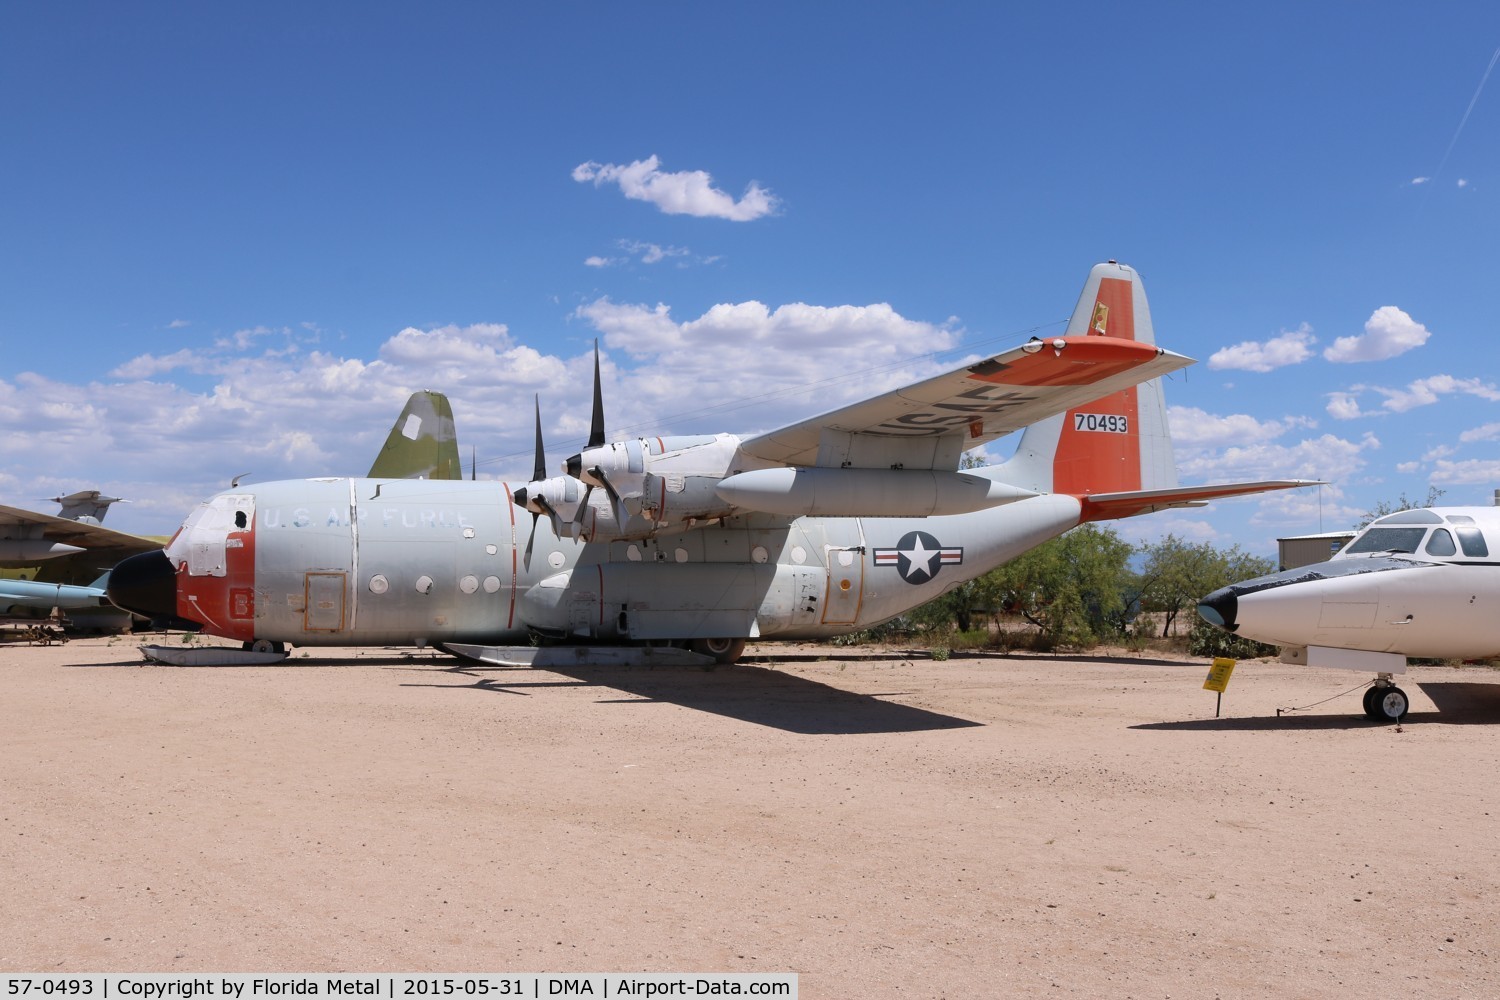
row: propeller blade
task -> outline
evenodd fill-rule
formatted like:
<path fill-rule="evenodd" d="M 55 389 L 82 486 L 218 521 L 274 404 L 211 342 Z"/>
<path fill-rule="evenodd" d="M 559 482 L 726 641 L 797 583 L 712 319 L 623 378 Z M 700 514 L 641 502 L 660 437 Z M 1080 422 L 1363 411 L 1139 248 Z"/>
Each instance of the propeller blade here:
<path fill-rule="evenodd" d="M 532 526 L 524 552 L 523 559 L 523 565 L 529 572 L 536 531 L 537 524 L 540 517 L 538 513 L 533 512 Z"/>
<path fill-rule="evenodd" d="M 624 527 L 629 519 L 629 515 L 624 506 L 622 498 L 601 467 L 595 467 L 589 473 L 602 484 L 611 501 L 617 524 L 620 528 Z"/>
<path fill-rule="evenodd" d="M 588 503 L 592 492 L 595 488 L 592 483 L 586 483 L 582 499 L 576 511 L 573 524 L 581 526 L 583 519 L 588 508 Z"/>
<path fill-rule="evenodd" d="M 533 476 L 533 481 L 539 481 L 547 479 L 545 457 L 539 403 L 539 394 L 534 397 L 535 409 L 535 456 Z"/>
<path fill-rule="evenodd" d="M 586 448 L 593 448 L 600 447 L 606 443 L 606 433 L 605 429 L 602 396 L 599 347 L 596 338 L 594 346 L 593 408 L 590 437 Z"/>
<path fill-rule="evenodd" d="M 562 522 L 560 516 L 554 507 L 542 496 L 538 496 L 534 502 L 548 516 L 556 537 L 561 538 L 566 537 L 562 529 Z"/>

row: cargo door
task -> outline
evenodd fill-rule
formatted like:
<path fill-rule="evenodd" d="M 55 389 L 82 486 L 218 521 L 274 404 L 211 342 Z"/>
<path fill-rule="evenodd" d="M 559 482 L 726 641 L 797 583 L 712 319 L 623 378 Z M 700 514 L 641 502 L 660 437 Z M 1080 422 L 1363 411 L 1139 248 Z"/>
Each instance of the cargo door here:
<path fill-rule="evenodd" d="M 861 603 L 864 567 L 864 547 L 840 547 L 825 546 L 827 573 L 822 622 L 826 625 L 847 625 L 857 622 Z"/>
<path fill-rule="evenodd" d="M 347 574 L 340 572 L 305 573 L 304 631 L 330 633 L 342 631 L 345 627 L 346 609 Z"/>

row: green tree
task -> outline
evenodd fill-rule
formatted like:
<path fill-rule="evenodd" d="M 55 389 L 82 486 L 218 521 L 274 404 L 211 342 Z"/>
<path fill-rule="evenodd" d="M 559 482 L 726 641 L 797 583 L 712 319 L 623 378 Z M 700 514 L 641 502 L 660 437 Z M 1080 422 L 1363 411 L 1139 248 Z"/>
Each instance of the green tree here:
<path fill-rule="evenodd" d="M 1158 542 L 1141 547 L 1145 557 L 1142 570 L 1143 583 L 1141 598 L 1142 610 L 1164 614 L 1161 636 L 1166 637 L 1174 633 L 1179 615 L 1185 610 L 1192 609 L 1203 596 L 1229 583 L 1269 573 L 1276 569 L 1272 561 L 1243 551 L 1236 545 L 1227 550 L 1216 549 L 1208 542 L 1191 544 L 1170 534 Z"/>
<path fill-rule="evenodd" d="M 1130 573 L 1127 563 L 1134 549 L 1112 529 L 1086 524 L 1031 550 L 986 575 L 997 604 L 1035 624 L 1050 641 L 1058 645 L 1087 646 L 1117 632 L 1127 603 L 1125 597 Z"/>

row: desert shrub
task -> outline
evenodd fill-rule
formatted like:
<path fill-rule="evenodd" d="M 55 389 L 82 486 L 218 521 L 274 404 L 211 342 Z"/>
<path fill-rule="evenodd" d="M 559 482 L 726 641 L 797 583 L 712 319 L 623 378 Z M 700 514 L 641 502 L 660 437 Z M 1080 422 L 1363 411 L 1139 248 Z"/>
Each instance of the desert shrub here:
<path fill-rule="evenodd" d="M 1195 656 L 1248 659 L 1279 655 L 1279 647 L 1228 633 L 1200 619 L 1194 623 L 1188 635 L 1188 652 Z"/>

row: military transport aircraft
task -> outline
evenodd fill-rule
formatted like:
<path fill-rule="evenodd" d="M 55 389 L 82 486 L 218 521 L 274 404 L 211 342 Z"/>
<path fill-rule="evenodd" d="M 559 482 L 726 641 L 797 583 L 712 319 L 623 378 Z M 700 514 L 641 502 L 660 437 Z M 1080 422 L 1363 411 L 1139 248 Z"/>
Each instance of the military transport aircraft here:
<path fill-rule="evenodd" d="M 1378 676 L 1364 694 L 1364 712 L 1375 721 L 1396 721 L 1408 711 L 1408 696 L 1393 683 L 1393 675 L 1406 671 L 1407 657 L 1500 659 L 1500 521 L 1500 507 L 1435 507 L 1399 511 L 1374 521 L 1328 561 L 1231 584 L 1204 597 L 1197 610 L 1205 620 L 1229 632 L 1282 647 L 1282 660 L 1314 666 L 1373 672 Z"/>
<path fill-rule="evenodd" d="M 547 477 L 538 419 L 536 469 L 528 484 L 329 478 L 255 484 L 218 493 L 191 513 L 165 550 L 130 558 L 111 574 L 110 600 L 165 625 L 200 630 L 264 651 L 297 645 L 432 644 L 461 657 L 508 663 L 502 644 L 549 641 L 690 647 L 706 657 L 732 663 L 751 639 L 815 639 L 851 632 L 890 619 L 1081 523 L 1203 503 L 1209 499 L 1307 485 L 1293 480 L 1182 487 L 1177 484 L 1160 378 L 1192 360 L 1156 347 L 1146 297 L 1134 270 L 1113 262 L 1094 266 L 1065 334 L 1028 343 L 913 385 L 755 436 L 704 435 L 607 440 L 596 356 L 592 438 L 559 476 Z M 1015 455 L 996 467 L 958 471 L 961 453 L 1025 427 Z"/>

